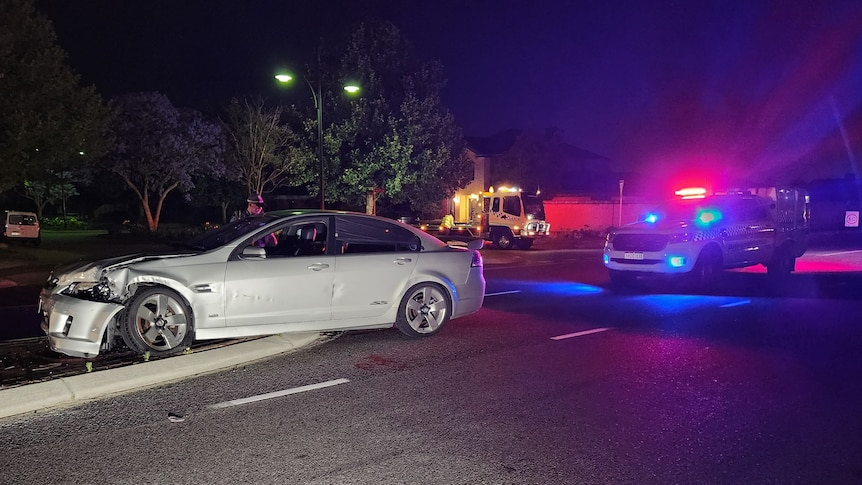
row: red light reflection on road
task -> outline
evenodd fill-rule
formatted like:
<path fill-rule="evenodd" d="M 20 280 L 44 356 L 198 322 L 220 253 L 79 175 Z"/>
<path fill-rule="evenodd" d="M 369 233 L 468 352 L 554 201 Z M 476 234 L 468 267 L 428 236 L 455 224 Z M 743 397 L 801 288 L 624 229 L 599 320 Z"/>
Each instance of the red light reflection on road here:
<path fill-rule="evenodd" d="M 851 250 L 847 251 L 806 253 L 803 257 L 797 259 L 795 273 L 828 273 L 851 272 L 862 272 L 862 250 Z M 761 265 L 741 269 L 740 271 L 755 273 L 766 273 L 766 268 Z"/>

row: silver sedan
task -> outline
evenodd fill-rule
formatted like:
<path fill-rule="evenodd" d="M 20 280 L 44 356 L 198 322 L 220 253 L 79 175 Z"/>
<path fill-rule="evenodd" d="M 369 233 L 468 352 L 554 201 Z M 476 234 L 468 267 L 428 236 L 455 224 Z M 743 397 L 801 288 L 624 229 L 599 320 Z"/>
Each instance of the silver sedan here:
<path fill-rule="evenodd" d="M 355 213 L 328 211 L 283 211 L 233 222 L 191 241 L 187 249 L 170 254 L 136 255 L 74 265 L 53 271 L 40 295 L 39 308 L 43 318 L 42 326 L 53 350 L 72 356 L 91 357 L 122 344 L 136 352 L 159 356 L 181 353 L 196 340 L 235 338 L 290 332 L 354 330 L 396 327 L 409 338 L 435 335 L 450 319 L 474 313 L 482 307 L 485 287 L 480 240 L 465 247 L 452 247 L 415 228 L 390 219 Z"/>

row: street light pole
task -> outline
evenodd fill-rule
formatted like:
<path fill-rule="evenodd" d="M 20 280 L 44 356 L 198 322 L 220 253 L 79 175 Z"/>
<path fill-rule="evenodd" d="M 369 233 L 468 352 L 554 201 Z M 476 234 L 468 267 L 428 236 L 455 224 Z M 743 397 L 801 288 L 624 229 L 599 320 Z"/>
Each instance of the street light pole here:
<path fill-rule="evenodd" d="M 319 203 L 320 209 L 325 209 L 325 163 L 323 141 L 323 88 L 321 58 L 321 47 L 319 47 L 317 53 L 317 61 L 316 86 L 305 76 L 305 80 L 311 90 L 316 110 L 317 124 L 317 151 L 319 166 Z M 287 83 L 294 79 L 292 75 L 287 73 L 275 74 L 275 78 L 281 83 Z M 356 84 L 348 83 L 344 87 L 345 91 L 350 94 L 356 94 L 360 89 Z"/>
<path fill-rule="evenodd" d="M 320 48 L 318 48 L 317 64 L 317 91 L 315 95 L 315 102 L 317 110 L 318 140 L 319 176 L 319 189 L 320 209 L 325 210 L 325 166 L 323 150 L 323 101 L 322 90 Z"/>
<path fill-rule="evenodd" d="M 622 227 L 622 221 L 623 199 L 623 194 L 624 180 L 620 179 L 622 180 L 619 180 L 619 188 L 620 192 L 619 201 L 619 218 L 618 227 Z"/>

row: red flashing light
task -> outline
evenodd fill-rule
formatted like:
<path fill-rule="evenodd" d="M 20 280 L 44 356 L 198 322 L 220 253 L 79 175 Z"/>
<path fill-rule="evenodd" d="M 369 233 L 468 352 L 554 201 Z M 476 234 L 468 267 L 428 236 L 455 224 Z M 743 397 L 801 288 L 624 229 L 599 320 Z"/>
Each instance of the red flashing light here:
<path fill-rule="evenodd" d="M 685 188 L 675 191 L 675 194 L 683 199 L 689 199 L 704 198 L 706 195 L 706 189 L 702 187 L 688 187 L 690 188 Z"/>

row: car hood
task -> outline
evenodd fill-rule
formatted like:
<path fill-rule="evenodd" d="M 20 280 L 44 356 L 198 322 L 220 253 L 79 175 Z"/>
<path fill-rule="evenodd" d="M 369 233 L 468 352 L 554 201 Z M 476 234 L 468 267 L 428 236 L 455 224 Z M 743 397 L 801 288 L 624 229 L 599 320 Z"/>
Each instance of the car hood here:
<path fill-rule="evenodd" d="M 52 272 L 51 279 L 56 279 L 54 285 L 63 286 L 73 282 L 92 282 L 99 281 L 102 275 L 115 270 L 122 269 L 141 263 L 186 257 L 199 254 L 193 251 L 152 254 L 133 254 L 93 261 L 79 261 L 55 268 Z"/>
<path fill-rule="evenodd" d="M 643 221 L 627 224 L 614 232 L 621 233 L 658 233 L 677 232 L 681 230 L 687 230 L 693 227 L 692 221 L 682 220 L 662 220 L 654 223 Z"/>

